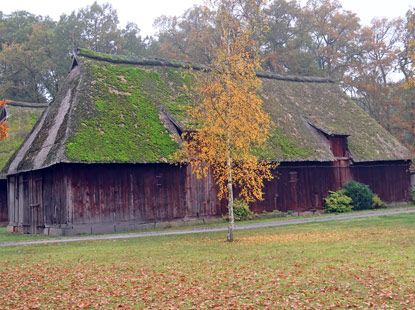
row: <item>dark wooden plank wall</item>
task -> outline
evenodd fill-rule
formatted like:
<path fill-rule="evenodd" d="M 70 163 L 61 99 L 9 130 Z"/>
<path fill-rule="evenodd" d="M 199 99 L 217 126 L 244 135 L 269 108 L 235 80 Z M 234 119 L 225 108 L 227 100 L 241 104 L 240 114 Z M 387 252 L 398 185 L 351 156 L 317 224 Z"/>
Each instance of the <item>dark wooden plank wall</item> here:
<path fill-rule="evenodd" d="M 131 221 L 144 223 L 149 222 L 187 218 L 217 216 L 227 212 L 226 200 L 218 201 L 217 196 L 217 187 L 211 178 L 198 180 L 191 172 L 190 167 L 181 167 L 165 164 L 120 165 L 114 164 L 96 165 L 68 164 L 9 177 L 9 223 L 13 225 L 30 228 L 27 232 L 42 226 L 56 226 L 68 224 L 87 224 Z M 329 190 L 336 190 L 340 188 L 337 168 L 330 163 L 315 165 L 304 165 L 284 163 L 274 172 L 278 177 L 264 185 L 264 200 L 251 204 L 251 209 L 256 212 L 279 210 L 300 212 L 321 209 Z M 409 163 L 405 162 L 394 163 L 360 164 L 350 167 L 352 178 L 366 184 L 386 202 L 408 201 L 410 184 Z"/>
<path fill-rule="evenodd" d="M 347 143 L 347 137 L 341 136 L 330 136 L 329 139 L 332 152 L 335 157 L 347 157 L 348 155 L 348 151 L 347 153 L 348 148 Z"/>
<path fill-rule="evenodd" d="M 217 189 L 214 181 L 210 178 L 198 180 L 191 172 L 191 167 L 183 168 L 166 164 L 140 165 L 87 166 L 81 169 L 74 166 L 71 169 L 73 200 L 73 223 L 99 222 L 135 220 L 141 221 L 166 220 L 188 217 L 203 217 L 223 214 L 227 212 L 226 201 L 217 199 Z M 330 190 L 339 190 L 345 178 L 339 178 L 339 168 L 328 164 L 311 165 L 302 166 L 293 164 L 283 164 L 276 169 L 277 178 L 265 184 L 264 191 L 264 200 L 251 204 L 252 210 L 256 212 L 279 210 L 284 211 L 292 210 L 300 212 L 323 208 L 324 200 Z M 409 164 L 404 162 L 387 164 L 379 163 L 371 166 L 363 165 L 351 166 L 351 178 L 369 185 L 384 201 L 409 201 Z"/>
<path fill-rule="evenodd" d="M 8 217 L 7 198 L 7 180 L 0 179 L 0 223 L 7 223 L 8 221 Z"/>
<path fill-rule="evenodd" d="M 177 166 L 166 164 L 143 164 L 139 165 L 72 165 L 68 168 L 71 187 L 72 216 L 69 220 L 72 224 L 101 223 L 131 221 L 143 222 L 179 219 L 189 217 L 201 217 L 221 215 L 221 204 L 216 197 L 215 183 L 210 179 L 197 180 L 195 176 L 191 174 L 190 167 L 181 168 Z"/>
<path fill-rule="evenodd" d="M 376 164 L 367 163 L 357 164 L 351 167 L 351 171 L 353 179 L 368 185 L 374 193 L 378 194 L 381 199 L 387 202 L 402 202 L 410 200 L 410 181 L 409 162 L 397 162 L 393 163 L 383 162 L 385 163 L 379 162 Z"/>
<path fill-rule="evenodd" d="M 350 166 L 350 168 L 346 168 L 347 163 L 344 161 L 339 161 L 339 166 L 324 165 L 312 166 L 300 166 L 285 164 L 277 168 L 277 177 L 271 181 L 266 183 L 264 187 L 264 200 L 256 202 L 251 204 L 251 209 L 256 212 L 279 210 L 284 212 L 289 210 L 301 212 L 318 209 L 322 209 L 324 205 L 324 198 L 327 197 L 329 190 L 336 191 L 349 180 L 353 179 L 368 185 L 374 193 L 378 194 L 381 199 L 387 202 L 402 202 L 410 200 L 410 185 L 409 162 L 392 162 L 384 163 L 380 162 L 369 164 L 355 164 Z"/>
<path fill-rule="evenodd" d="M 258 201 L 251 204 L 251 209 L 256 212 L 279 210 L 285 212 L 289 210 L 297 212 L 309 211 L 316 209 L 321 209 L 323 206 L 323 198 L 326 197 L 329 190 L 337 190 L 340 186 L 336 180 L 335 169 L 330 164 L 315 166 L 302 166 L 286 164 L 279 166 L 276 170 L 277 177 L 270 181 L 265 183 L 263 201 Z"/>
<path fill-rule="evenodd" d="M 185 177 L 182 171 L 166 165 L 89 165 L 78 166 L 74 165 L 69 168 L 70 185 L 72 194 L 72 209 L 70 222 L 74 224 L 118 222 L 123 221 L 133 221 L 145 222 L 149 220 L 161 220 L 184 217 L 184 185 Z"/>
<path fill-rule="evenodd" d="M 67 191 L 68 187 L 66 182 L 68 170 L 66 166 L 56 166 L 42 170 L 42 204 L 44 211 L 44 221 L 47 226 L 68 224 L 69 215 L 68 217 L 67 199 L 69 192 Z"/>
<path fill-rule="evenodd" d="M 227 213 L 227 202 L 225 199 L 221 200 L 217 199 L 218 188 L 209 171 L 209 175 L 201 179 L 197 179 L 196 175 L 192 173 L 192 169 L 191 166 L 186 166 L 186 203 L 188 207 L 187 211 L 187 215 L 192 217 L 205 216 L 212 216 Z"/>
<path fill-rule="evenodd" d="M 33 233 L 42 233 L 42 230 L 45 225 L 66 224 L 66 213 L 65 190 L 63 182 L 64 170 L 62 167 L 57 167 L 31 172 L 24 173 L 8 177 L 8 219 L 9 225 L 17 227 L 17 231 Z"/>
<path fill-rule="evenodd" d="M 9 224 L 17 227 L 30 226 L 30 219 L 28 218 L 29 206 L 29 198 L 28 194 L 29 192 L 27 178 L 28 177 L 21 174 L 8 177 L 8 210 Z"/>

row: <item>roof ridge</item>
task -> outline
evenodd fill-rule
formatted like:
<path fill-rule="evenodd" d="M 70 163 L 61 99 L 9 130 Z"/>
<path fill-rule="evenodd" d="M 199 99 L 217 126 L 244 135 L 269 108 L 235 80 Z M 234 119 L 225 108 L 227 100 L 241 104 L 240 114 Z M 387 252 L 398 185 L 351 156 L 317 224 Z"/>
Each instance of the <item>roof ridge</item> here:
<path fill-rule="evenodd" d="M 157 58 L 137 57 L 121 56 L 96 52 L 86 49 L 78 49 L 75 57 L 78 56 L 84 57 L 100 61 L 104 61 L 117 64 L 147 65 L 148 66 L 162 66 L 191 69 L 199 71 L 210 71 L 211 69 L 206 65 L 189 62 L 170 59 Z M 257 76 L 261 78 L 299 82 L 331 83 L 335 83 L 335 81 L 328 77 L 301 76 L 289 75 L 284 75 L 266 71 L 257 71 Z"/>
<path fill-rule="evenodd" d="M 49 103 L 35 103 L 23 102 L 11 100 L 7 100 L 9 101 L 8 105 L 13 106 L 25 107 L 38 108 L 45 108 L 49 106 Z"/>

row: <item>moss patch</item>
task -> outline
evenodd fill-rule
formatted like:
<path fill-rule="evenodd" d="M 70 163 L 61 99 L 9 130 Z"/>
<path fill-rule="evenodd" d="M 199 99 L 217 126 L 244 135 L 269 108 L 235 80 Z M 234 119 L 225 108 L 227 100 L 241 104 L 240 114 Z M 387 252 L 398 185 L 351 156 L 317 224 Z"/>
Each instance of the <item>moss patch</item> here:
<path fill-rule="evenodd" d="M 79 107 L 73 111 L 77 124 L 73 135 L 69 140 L 66 147 L 66 154 L 69 159 L 90 162 L 164 162 L 177 150 L 178 145 L 159 118 L 159 106 L 175 107 L 171 110 L 181 113 L 180 106 L 183 99 L 175 94 L 175 89 L 180 86 L 171 87 L 161 77 L 169 72 L 157 72 L 127 64 L 117 65 L 109 63 L 97 62 L 85 59 L 82 64 L 88 73 L 85 85 L 89 88 L 80 94 L 83 102 L 90 102 L 85 106 Z"/>
<path fill-rule="evenodd" d="M 270 137 L 268 141 L 262 150 L 258 151 L 258 156 L 262 159 L 268 160 L 276 157 L 276 153 L 280 155 L 280 160 L 291 160 L 299 158 L 305 158 L 313 154 L 314 154 L 314 150 L 306 148 L 305 145 L 296 144 L 279 129 L 273 127 L 270 131 Z"/>
<path fill-rule="evenodd" d="M 90 162 L 163 162 L 178 149 L 178 145 L 159 118 L 160 106 L 164 106 L 176 120 L 186 125 L 190 97 L 184 89 L 182 85 L 192 86 L 193 76 L 189 64 L 166 60 L 136 59 L 96 53 L 82 49 L 78 62 L 86 73 L 81 86 L 81 92 L 74 109 L 70 126 L 70 133 L 65 153 L 70 160 Z M 266 146 L 257 152 L 261 158 L 282 161 L 335 161 L 334 156 L 327 145 L 323 142 L 309 122 L 327 132 L 349 135 L 348 140 L 355 161 L 389 160 L 406 159 L 407 150 L 396 140 L 343 94 L 337 85 L 330 83 L 321 83 L 273 78 L 261 78 L 263 86 L 260 93 L 263 99 L 263 107 L 276 125 Z M 196 67 L 191 67 L 196 70 L 204 70 Z"/>
<path fill-rule="evenodd" d="M 4 167 L 8 160 L 21 145 L 27 136 L 31 131 L 34 125 L 40 116 L 43 111 L 43 108 L 37 108 L 21 107 L 9 105 L 7 108 L 8 117 L 7 124 L 10 129 L 8 132 L 9 136 L 8 138 L 0 142 L 0 171 Z"/>
<path fill-rule="evenodd" d="M 270 114 L 271 118 L 278 126 L 279 136 L 270 140 L 272 144 L 279 144 L 280 148 L 274 148 L 277 159 L 284 160 L 330 161 L 334 160 L 334 156 L 327 145 L 320 139 L 315 129 L 310 126 L 308 121 L 327 132 L 335 134 L 342 134 L 349 135 L 348 140 L 349 147 L 355 161 L 394 160 L 406 159 L 407 150 L 392 136 L 346 96 L 337 85 L 328 83 L 309 83 L 286 81 L 271 79 L 262 79 L 263 87 L 261 92 L 264 102 L 264 109 Z"/>

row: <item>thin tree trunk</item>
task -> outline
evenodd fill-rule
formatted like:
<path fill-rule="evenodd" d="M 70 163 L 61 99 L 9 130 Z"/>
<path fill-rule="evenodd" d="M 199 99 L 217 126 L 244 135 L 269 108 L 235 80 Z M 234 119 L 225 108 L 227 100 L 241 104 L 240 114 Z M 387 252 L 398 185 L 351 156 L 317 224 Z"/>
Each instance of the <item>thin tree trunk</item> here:
<path fill-rule="evenodd" d="M 233 242 L 234 238 L 233 231 L 234 233 L 234 222 L 233 199 L 233 191 L 232 168 L 231 158 L 230 145 L 230 133 L 228 127 L 227 132 L 227 159 L 228 181 L 228 204 L 229 220 L 229 224 L 227 237 L 227 241 Z M 230 61 L 229 61 L 231 54 L 229 40 L 227 40 L 227 50 L 228 62 L 228 66 L 230 66 Z M 227 115 L 227 120 L 230 124 L 230 114 L 231 112 L 228 106 Z M 229 39 L 230 34 L 230 29 L 227 35 Z M 228 96 L 229 94 L 229 88 L 228 90 Z"/>
<path fill-rule="evenodd" d="M 234 239 L 233 230 L 234 232 L 234 222 L 233 201 L 233 186 L 232 175 L 231 164 L 230 151 L 228 151 L 227 161 L 228 177 L 228 202 L 229 222 L 228 233 L 227 237 L 227 241 L 232 242 Z"/>

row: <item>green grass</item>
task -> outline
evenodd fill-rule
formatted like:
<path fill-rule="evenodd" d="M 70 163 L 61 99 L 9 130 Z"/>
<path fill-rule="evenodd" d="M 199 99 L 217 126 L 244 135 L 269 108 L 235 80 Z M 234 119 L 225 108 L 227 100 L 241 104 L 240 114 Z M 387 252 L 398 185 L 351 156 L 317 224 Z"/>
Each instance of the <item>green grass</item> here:
<path fill-rule="evenodd" d="M 20 241 L 33 241 L 49 239 L 64 238 L 69 236 L 56 236 L 34 235 L 30 234 L 6 233 L 6 227 L 0 227 L 0 243 Z M 287 221 L 303 219 L 307 219 L 336 216 L 335 212 L 326 214 L 318 214 L 303 216 L 269 217 L 271 218 L 259 218 L 243 221 L 234 222 L 236 226 L 257 223 L 262 223 L 280 221 Z M 193 224 L 190 222 L 185 226 L 181 226 L 162 229 L 151 230 L 152 231 L 169 231 L 198 228 L 210 227 L 227 226 L 228 222 L 224 219 L 218 218 L 216 222 L 212 222 L 208 224 Z M 369 213 L 374 211 L 378 211 L 396 209 L 410 209 L 414 208 L 415 204 L 410 204 L 406 206 L 388 207 L 387 209 L 367 210 L 353 211 L 346 214 L 360 214 Z M 136 231 L 125 231 L 110 233 L 107 234 L 117 234 L 141 232 L 145 232 L 150 230 L 134 230 Z M 101 235 L 103 234 L 84 234 L 79 236 Z"/>
<path fill-rule="evenodd" d="M 231 244 L 224 241 L 225 233 L 217 233 L 158 237 L 111 241 L 88 242 L 0 248 L 0 308 L 22 309 L 29 308 L 55 309 L 104 308 L 202 309 L 213 308 L 238 309 L 319 309 L 374 308 L 411 309 L 415 303 L 415 213 L 356 220 L 306 224 L 256 230 L 236 231 L 237 241 Z"/>

